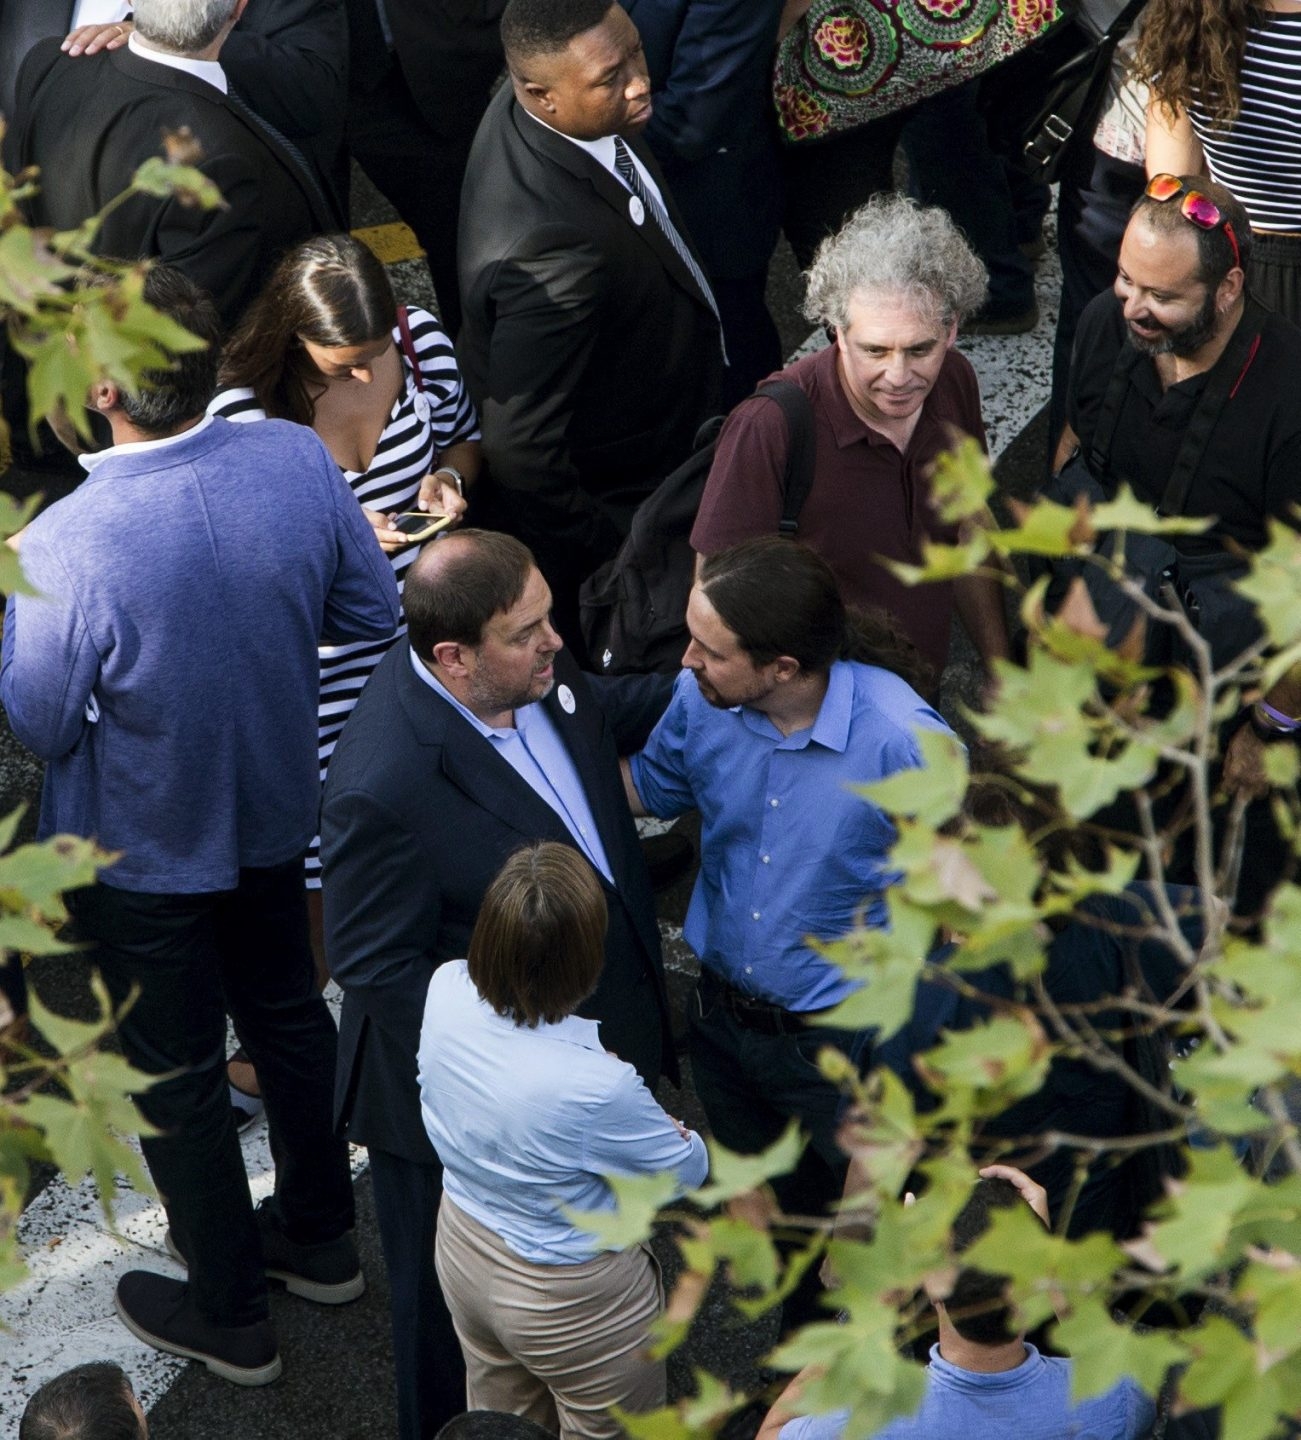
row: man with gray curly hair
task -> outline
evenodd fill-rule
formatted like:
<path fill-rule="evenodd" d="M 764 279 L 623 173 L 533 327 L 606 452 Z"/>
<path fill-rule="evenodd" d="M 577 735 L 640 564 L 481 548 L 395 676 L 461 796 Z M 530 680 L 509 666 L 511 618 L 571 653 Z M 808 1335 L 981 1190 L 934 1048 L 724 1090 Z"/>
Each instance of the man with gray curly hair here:
<path fill-rule="evenodd" d="M 798 384 L 810 398 L 815 428 L 815 479 L 799 519 L 799 538 L 821 554 L 832 567 L 848 604 L 886 609 L 896 618 L 932 669 L 935 687 L 947 659 L 952 617 L 955 608 L 984 663 L 1007 654 L 1007 632 L 1000 588 L 992 577 L 966 577 L 951 583 L 906 588 L 880 563 L 882 559 L 918 563 L 926 541 L 954 543 L 959 532 L 938 519 L 928 484 L 936 457 L 964 433 L 985 444 L 977 381 L 969 361 L 954 347 L 959 323 L 982 306 L 988 285 L 985 269 L 945 211 L 895 195 L 877 195 L 853 215 L 838 234 L 822 242 L 807 276 L 806 314 L 830 330 L 835 343 L 788 366 L 780 377 Z M 782 413 L 775 406 L 753 397 L 734 409 L 723 428 L 690 542 L 700 556 L 709 556 L 752 536 L 776 531 L 782 512 L 782 489 L 788 438 Z"/>

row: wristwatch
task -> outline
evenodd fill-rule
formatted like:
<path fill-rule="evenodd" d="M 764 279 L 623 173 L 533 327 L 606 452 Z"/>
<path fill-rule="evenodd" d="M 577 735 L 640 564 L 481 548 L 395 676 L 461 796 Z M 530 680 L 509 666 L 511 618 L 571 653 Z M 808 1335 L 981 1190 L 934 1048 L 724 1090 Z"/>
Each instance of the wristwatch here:
<path fill-rule="evenodd" d="M 460 497 L 464 498 L 465 491 L 463 475 L 454 466 L 442 465 L 435 469 L 434 475 L 447 475 L 451 476 Z"/>

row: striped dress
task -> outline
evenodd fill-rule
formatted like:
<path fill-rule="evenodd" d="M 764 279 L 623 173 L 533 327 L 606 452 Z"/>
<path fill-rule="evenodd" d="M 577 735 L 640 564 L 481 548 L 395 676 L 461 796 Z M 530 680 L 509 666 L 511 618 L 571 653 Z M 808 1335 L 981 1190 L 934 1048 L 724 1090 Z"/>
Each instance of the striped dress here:
<path fill-rule="evenodd" d="M 413 508 L 422 478 L 436 466 L 438 455 L 454 444 L 480 438 L 476 413 L 461 379 L 451 343 L 433 316 L 419 308 L 407 309 L 412 345 L 425 386 L 418 392 L 397 328 L 392 335 L 402 360 L 405 383 L 382 432 L 369 470 L 343 473 L 362 506 L 387 513 Z M 319 754 L 322 780 L 339 734 L 369 676 L 392 644 L 392 639 L 380 642 L 361 642 L 320 647 Z M 209 412 L 237 423 L 267 418 L 249 388 L 233 388 L 216 395 Z M 420 548 L 412 545 L 390 556 L 400 587 Z M 314 838 L 307 858 L 307 886 L 320 888 L 319 838 Z"/>
<path fill-rule="evenodd" d="M 1241 107 L 1239 115 L 1227 129 L 1218 129 L 1194 97 L 1187 112 L 1203 149 L 1210 177 L 1227 187 L 1248 210 L 1254 231 L 1301 232 L 1301 15 L 1256 11 L 1250 18 L 1240 77 Z"/>

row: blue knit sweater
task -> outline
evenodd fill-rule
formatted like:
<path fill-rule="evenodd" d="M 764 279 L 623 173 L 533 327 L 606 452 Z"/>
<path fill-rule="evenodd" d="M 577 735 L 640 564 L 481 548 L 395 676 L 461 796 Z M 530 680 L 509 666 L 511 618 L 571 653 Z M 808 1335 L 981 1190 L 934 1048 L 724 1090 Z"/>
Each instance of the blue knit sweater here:
<path fill-rule="evenodd" d="M 101 878 L 118 888 L 166 894 L 233 889 L 241 868 L 277 865 L 304 851 L 315 830 L 319 799 L 316 728 L 319 642 L 381 638 L 394 632 L 399 612 L 393 572 L 337 466 L 311 430 L 276 420 L 248 427 L 215 420 L 166 443 L 109 452 L 75 492 L 40 515 L 23 536 L 21 560 L 39 596 L 15 595 L 8 600 L 0 675 L 0 697 L 16 737 L 48 762 L 39 832 L 89 835 L 122 856 Z"/>

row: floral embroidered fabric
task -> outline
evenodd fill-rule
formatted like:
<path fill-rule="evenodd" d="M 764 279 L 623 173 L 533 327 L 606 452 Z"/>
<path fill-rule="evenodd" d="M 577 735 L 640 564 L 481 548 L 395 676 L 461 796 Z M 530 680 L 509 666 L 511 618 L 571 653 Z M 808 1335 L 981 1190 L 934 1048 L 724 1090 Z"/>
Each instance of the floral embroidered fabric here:
<path fill-rule="evenodd" d="M 805 15 L 780 43 L 774 74 L 774 98 L 784 139 L 795 143 L 825 138 L 875 120 L 983 73 L 1046 34 L 1066 13 L 1061 0 L 814 0 Z"/>

